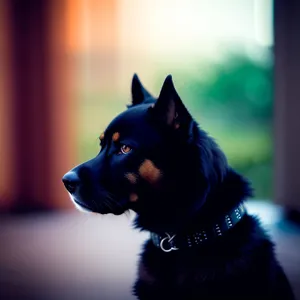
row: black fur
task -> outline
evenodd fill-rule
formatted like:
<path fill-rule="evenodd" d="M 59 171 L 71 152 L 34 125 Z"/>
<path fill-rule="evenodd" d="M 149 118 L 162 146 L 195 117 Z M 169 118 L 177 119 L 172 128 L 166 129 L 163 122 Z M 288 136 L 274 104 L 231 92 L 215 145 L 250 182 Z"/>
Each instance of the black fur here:
<path fill-rule="evenodd" d="M 225 156 L 211 137 L 206 134 L 193 119 L 183 104 L 174 87 L 171 76 L 167 76 L 157 100 L 147 92 L 135 74 L 132 83 L 132 102 L 127 109 L 113 120 L 106 130 L 99 154 L 93 159 L 75 168 L 65 175 L 64 182 L 76 203 L 94 212 L 120 214 L 129 209 L 134 210 L 137 214 L 134 226 L 138 229 L 157 233 L 172 232 L 179 234 L 195 231 L 216 218 L 223 216 L 240 203 L 252 196 L 252 191 L 247 180 L 233 170 L 228 164 Z M 160 249 L 155 247 L 151 240 L 147 241 L 140 258 L 137 281 L 134 286 L 134 294 L 140 299 L 294 299 L 292 291 L 285 275 L 275 257 L 273 245 L 256 218 L 247 214 L 238 224 L 224 235 L 202 246 L 165 253 Z M 155 169 L 149 178 L 143 174 L 140 168 L 147 159 Z M 122 145 L 128 145 L 132 149 L 126 154 L 121 152 Z M 125 175 L 129 173 L 134 174 L 136 179 L 133 184 Z M 138 199 L 131 202 L 130 197 L 132 193 L 138 194 Z M 117 132 L 121 137 L 113 142 L 112 135 Z"/>

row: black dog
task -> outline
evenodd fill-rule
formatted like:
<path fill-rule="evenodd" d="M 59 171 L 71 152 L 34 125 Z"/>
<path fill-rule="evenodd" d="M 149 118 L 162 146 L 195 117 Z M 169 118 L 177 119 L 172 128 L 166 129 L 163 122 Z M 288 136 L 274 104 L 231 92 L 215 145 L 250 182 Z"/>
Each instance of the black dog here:
<path fill-rule="evenodd" d="M 64 176 L 63 181 L 72 198 L 77 205 L 93 212 L 120 214 L 131 208 L 138 214 L 135 223 L 136 227 L 151 232 L 151 238 L 146 242 L 140 261 L 137 280 L 134 287 L 134 294 L 141 299 L 294 299 L 293 293 L 286 277 L 275 257 L 272 243 L 257 219 L 246 213 L 243 203 L 252 193 L 249 183 L 229 166 L 224 154 L 213 140 L 195 122 L 182 102 L 174 87 L 171 76 L 167 76 L 157 100 L 148 93 L 135 75 L 132 82 L 132 104 L 112 121 L 100 138 L 101 144 L 101 151 L 95 158 L 76 167 Z"/>

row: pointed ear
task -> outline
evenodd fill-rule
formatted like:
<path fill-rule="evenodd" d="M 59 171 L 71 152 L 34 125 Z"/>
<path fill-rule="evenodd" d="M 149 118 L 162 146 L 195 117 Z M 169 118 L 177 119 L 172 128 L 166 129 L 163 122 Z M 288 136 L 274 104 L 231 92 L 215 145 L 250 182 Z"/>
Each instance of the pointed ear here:
<path fill-rule="evenodd" d="M 152 97 L 150 93 L 144 88 L 137 75 L 138 74 L 134 74 L 132 81 L 131 89 L 132 97 L 132 104 L 131 106 L 137 105 L 143 103 L 147 98 Z"/>
<path fill-rule="evenodd" d="M 167 125 L 172 126 L 176 129 L 186 127 L 189 131 L 192 120 L 192 118 L 188 111 L 182 102 L 175 88 L 173 83 L 172 76 L 168 75 L 165 80 L 161 89 L 160 95 L 153 108 L 153 111 L 156 117 L 157 117 Z"/>

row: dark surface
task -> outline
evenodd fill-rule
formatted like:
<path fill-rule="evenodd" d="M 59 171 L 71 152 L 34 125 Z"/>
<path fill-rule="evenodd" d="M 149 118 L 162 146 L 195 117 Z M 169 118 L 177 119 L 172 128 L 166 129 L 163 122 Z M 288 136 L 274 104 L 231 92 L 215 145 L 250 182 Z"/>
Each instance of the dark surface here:
<path fill-rule="evenodd" d="M 69 213 L 30 215 L 22 216 L 1 216 L 0 227 L 0 299 L 83 299 L 135 299 L 131 294 L 131 286 L 134 281 L 140 245 L 149 235 L 131 229 L 130 221 L 134 215 L 116 217 L 73 212 Z M 280 208 L 266 203 L 254 201 L 248 204 L 249 211 L 259 215 L 276 243 L 278 256 L 293 286 L 298 299 L 300 299 L 300 227 L 282 219 L 283 214 Z M 118 283 L 119 289 L 115 288 L 111 283 Z"/>

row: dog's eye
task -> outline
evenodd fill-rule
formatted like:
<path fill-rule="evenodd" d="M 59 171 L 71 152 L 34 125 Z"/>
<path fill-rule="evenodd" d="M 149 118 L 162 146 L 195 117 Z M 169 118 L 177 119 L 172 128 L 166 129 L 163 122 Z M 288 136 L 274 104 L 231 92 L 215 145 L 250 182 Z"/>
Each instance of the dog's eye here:
<path fill-rule="evenodd" d="M 127 154 L 133 149 L 129 146 L 124 144 L 124 145 L 121 146 L 119 150 L 119 154 Z"/>

